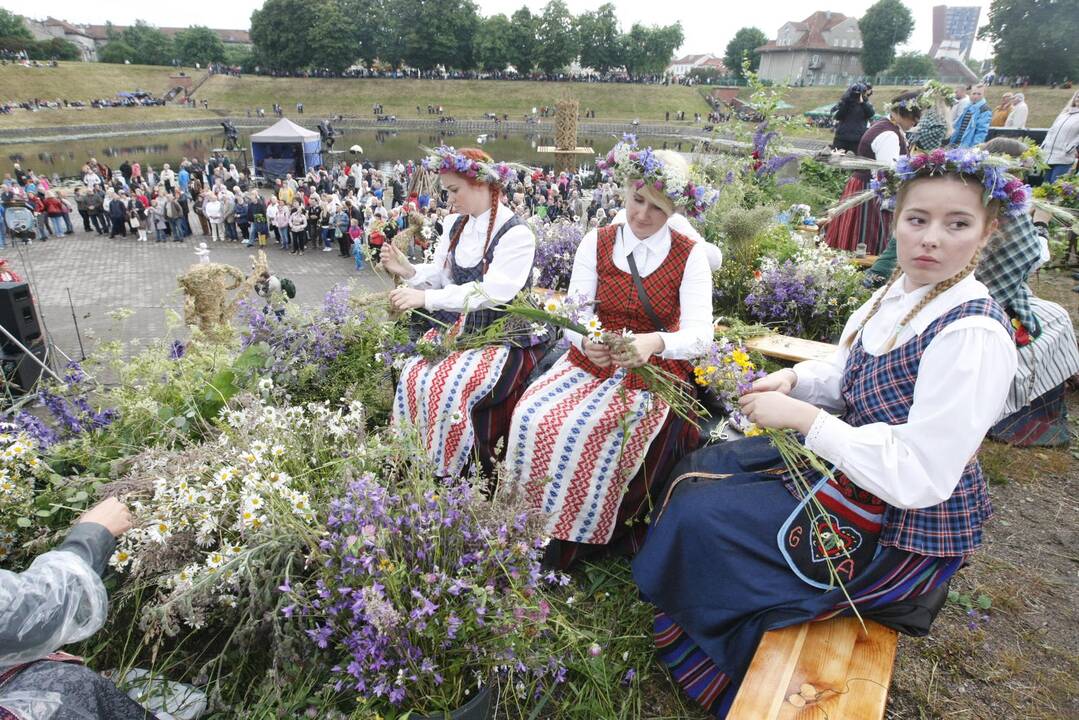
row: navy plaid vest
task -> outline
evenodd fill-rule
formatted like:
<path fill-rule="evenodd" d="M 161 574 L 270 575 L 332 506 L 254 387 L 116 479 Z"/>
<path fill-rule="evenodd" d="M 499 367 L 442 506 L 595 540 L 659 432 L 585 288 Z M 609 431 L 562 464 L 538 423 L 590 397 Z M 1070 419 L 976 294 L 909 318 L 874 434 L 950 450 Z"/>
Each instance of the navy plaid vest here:
<path fill-rule="evenodd" d="M 864 350 L 860 335 L 851 350 L 844 371 L 842 394 L 847 409 L 843 420 L 855 427 L 879 422 L 894 425 L 906 422 L 912 404 L 915 384 L 922 355 L 936 335 L 949 324 L 963 317 L 986 316 L 998 321 L 1010 332 L 1010 324 L 1001 307 L 990 297 L 960 304 L 932 322 L 922 333 L 896 348 L 876 358 Z M 879 544 L 921 554 L 940 557 L 966 556 L 980 546 L 983 525 L 992 515 L 987 485 L 976 456 L 967 463 L 951 497 L 939 505 L 918 509 L 901 509 L 886 504 Z"/>
<path fill-rule="evenodd" d="M 453 283 L 458 285 L 482 281 L 485 267 L 489 267 L 492 262 L 495 251 L 502 237 L 512 228 L 524 224 L 523 220 L 515 214 L 495 232 L 485 255 L 475 266 L 467 268 L 460 267 L 456 261 L 456 249 L 451 250 L 448 256 Z M 484 308 L 469 311 L 463 325 L 461 332 L 467 334 L 477 333 L 504 315 L 504 313 L 490 308 Z M 442 310 L 429 313 L 437 320 L 448 325 L 455 324 L 461 315 L 457 312 Z M 456 219 L 448 237 L 453 238 L 468 220 L 468 216 L 463 214 Z M 532 272 L 530 268 L 523 290 L 531 288 Z M 514 340 L 508 344 L 521 345 L 519 341 Z M 497 212 L 497 208 L 492 208 L 492 212 Z"/>

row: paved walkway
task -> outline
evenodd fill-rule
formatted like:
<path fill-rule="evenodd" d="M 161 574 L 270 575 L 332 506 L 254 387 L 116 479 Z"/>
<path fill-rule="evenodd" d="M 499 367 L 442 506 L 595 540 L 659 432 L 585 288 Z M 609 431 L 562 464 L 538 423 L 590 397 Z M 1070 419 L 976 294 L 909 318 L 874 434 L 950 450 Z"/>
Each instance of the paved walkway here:
<path fill-rule="evenodd" d="M 197 234 L 182 243 L 137 242 L 133 237 L 111 239 L 78 229 L 76 234 L 27 244 L 9 244 L 0 253 L 30 285 L 38 310 L 55 347 L 75 359 L 81 356 L 72 309 L 87 353 L 98 339 L 148 340 L 166 335 L 166 309 L 182 312 L 183 298 L 175 279 L 198 260 L 193 248 L 204 239 L 211 251 L 210 261 L 229 264 L 247 273 L 255 251 L 237 243 L 213 243 Z M 383 281 L 369 269 L 356 272 L 352 258 L 341 258 L 335 246 L 332 252 L 308 251 L 302 258 L 278 249 L 271 241 L 266 250 L 271 271 L 293 280 L 297 287 L 296 302 L 305 307 L 318 306 L 327 291 L 340 282 L 352 282 L 363 291 L 384 289 Z M 127 307 L 135 313 L 121 324 L 108 317 L 109 311 Z M 81 220 L 76 216 L 72 218 L 81 229 Z"/>

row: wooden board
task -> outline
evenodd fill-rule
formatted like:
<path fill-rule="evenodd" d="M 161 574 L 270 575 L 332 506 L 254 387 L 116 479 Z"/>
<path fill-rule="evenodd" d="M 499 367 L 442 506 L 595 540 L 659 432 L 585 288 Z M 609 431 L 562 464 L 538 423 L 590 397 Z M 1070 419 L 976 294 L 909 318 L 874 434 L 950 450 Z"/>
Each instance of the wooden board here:
<path fill-rule="evenodd" d="M 768 335 L 746 340 L 745 344 L 747 348 L 757 351 L 766 356 L 796 362 L 812 359 L 828 361 L 838 347 L 832 344 L 781 335 Z"/>
<path fill-rule="evenodd" d="M 868 268 L 875 264 L 879 257 L 878 255 L 867 255 L 863 257 L 855 257 L 851 258 L 851 262 L 854 264 L 864 268 Z"/>
<path fill-rule="evenodd" d="M 880 720 L 884 714 L 888 688 L 894 667 L 897 633 L 876 623 L 866 622 L 867 633 L 856 618 L 837 618 L 828 621 L 798 625 L 766 633 L 759 646 L 728 716 L 728 720 Z M 792 696 L 798 696 L 794 705 L 791 701 Z"/>

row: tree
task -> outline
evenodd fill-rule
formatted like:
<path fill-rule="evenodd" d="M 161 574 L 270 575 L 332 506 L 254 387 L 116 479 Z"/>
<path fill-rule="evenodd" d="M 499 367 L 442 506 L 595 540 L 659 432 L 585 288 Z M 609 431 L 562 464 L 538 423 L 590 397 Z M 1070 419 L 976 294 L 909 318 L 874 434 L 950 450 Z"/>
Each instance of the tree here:
<path fill-rule="evenodd" d="M 542 71 L 549 75 L 570 64 L 577 56 L 579 48 L 573 17 L 563 0 L 549 0 L 537 24 L 537 44 L 536 63 Z"/>
<path fill-rule="evenodd" d="M 253 72 L 257 64 L 253 50 L 243 46 L 230 45 L 225 48 L 225 58 L 223 62 L 230 67 L 238 67 L 244 72 Z"/>
<path fill-rule="evenodd" d="M 29 52 L 29 58 L 39 60 L 80 60 L 82 56 L 79 48 L 75 44 L 59 38 L 37 41 Z"/>
<path fill-rule="evenodd" d="M 479 25 L 479 18 L 476 6 L 471 0 L 411 0 L 397 5 L 409 19 L 405 36 L 404 60 L 411 66 L 423 70 L 429 70 L 438 67 L 467 69 L 474 66 L 473 44 Z"/>
<path fill-rule="evenodd" d="M 0 8 L 0 37 L 9 38 L 16 38 L 28 41 L 33 40 L 33 36 L 25 24 L 23 17 L 13 13 L 5 9 Z"/>
<path fill-rule="evenodd" d="M 476 38 L 474 47 L 476 63 L 483 70 L 489 72 L 503 72 L 512 62 L 512 55 L 513 27 L 509 19 L 503 14 L 496 14 L 481 21 L 479 32 Z"/>
<path fill-rule="evenodd" d="M 250 35 L 258 64 L 273 70 L 294 71 L 308 67 L 312 60 L 311 48 L 308 42 L 310 28 L 315 18 L 310 5 L 306 0 L 266 0 L 262 7 L 253 11 L 251 18 Z"/>
<path fill-rule="evenodd" d="M 136 53 L 135 49 L 122 40 L 113 40 L 105 45 L 97 54 L 99 61 L 104 63 L 121 64 L 135 61 Z"/>
<path fill-rule="evenodd" d="M 756 72 L 759 68 L 761 58 L 756 49 L 767 43 L 767 37 L 763 31 L 755 27 L 744 27 L 740 28 L 725 48 L 724 63 L 736 77 L 743 78 L 743 57 L 749 57 L 749 69 Z"/>
<path fill-rule="evenodd" d="M 647 27 L 635 22 L 629 33 L 623 36 L 623 56 L 627 73 L 633 76 L 662 74 L 670 63 L 674 50 L 683 43 L 684 38 L 680 23 L 667 26 L 657 26 Z"/>
<path fill-rule="evenodd" d="M 1079 0 L 992 0 L 989 11 L 989 23 L 979 31 L 979 37 L 991 41 L 994 49 L 994 64 L 997 73 L 1010 76 L 1029 76 L 1032 82 L 1046 82 L 1051 79 L 1076 79 L 1079 73 Z"/>
<path fill-rule="evenodd" d="M 515 12 L 511 17 L 512 30 L 511 35 L 510 62 L 521 75 L 528 75 L 536 64 L 535 60 L 537 44 L 536 18 L 532 14 L 526 5 Z"/>
<path fill-rule="evenodd" d="M 135 52 L 131 62 L 135 64 L 152 65 L 170 65 L 175 57 L 173 41 L 158 29 L 141 20 L 136 20 L 135 24 L 126 28 L 120 35 L 120 39 Z"/>
<path fill-rule="evenodd" d="M 938 75 L 937 69 L 933 60 L 929 55 L 915 52 L 909 52 L 899 55 L 884 73 L 887 77 L 917 79 L 936 79 Z"/>
<path fill-rule="evenodd" d="M 192 66 L 198 64 L 205 66 L 211 63 L 224 62 L 226 56 L 224 44 L 216 33 L 204 26 L 192 26 L 187 29 L 177 32 L 174 38 L 174 46 L 176 58 L 184 65 Z"/>
<path fill-rule="evenodd" d="M 577 30 L 580 47 L 580 64 L 605 74 L 610 68 L 623 66 L 622 50 L 623 46 L 615 7 L 611 3 L 606 3 L 593 12 L 582 13 L 577 19 Z"/>
<path fill-rule="evenodd" d="M 341 9 L 345 16 L 350 19 L 348 29 L 351 40 L 355 46 L 355 58 L 370 67 L 379 55 L 379 46 L 380 28 L 387 11 L 380 0 L 340 0 Z"/>
<path fill-rule="evenodd" d="M 913 18 L 908 8 L 899 0 L 880 0 L 870 7 L 858 22 L 863 44 L 862 57 L 863 72 L 868 76 L 874 76 L 892 64 L 895 58 L 895 47 L 909 38 L 914 26 Z"/>
<path fill-rule="evenodd" d="M 340 73 L 350 67 L 359 56 L 359 47 L 350 30 L 351 23 L 345 14 L 340 3 L 335 0 L 322 0 L 315 8 L 314 16 L 308 26 L 307 41 L 309 57 L 309 66 Z"/>

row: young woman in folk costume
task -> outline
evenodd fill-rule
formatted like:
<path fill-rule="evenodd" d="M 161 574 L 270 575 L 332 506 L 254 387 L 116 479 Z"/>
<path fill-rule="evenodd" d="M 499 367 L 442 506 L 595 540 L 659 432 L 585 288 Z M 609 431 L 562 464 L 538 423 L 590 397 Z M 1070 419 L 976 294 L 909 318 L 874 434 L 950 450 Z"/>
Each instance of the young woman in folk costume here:
<path fill-rule="evenodd" d="M 632 566 L 641 593 L 656 606 L 655 636 L 660 656 L 687 692 L 721 718 L 726 715 L 762 635 L 769 630 L 850 612 L 845 589 L 862 615 L 913 634 L 925 634 L 947 590 L 944 584 L 982 543 L 982 527 L 992 514 L 986 482 L 975 455 L 1002 406 L 1018 363 L 1007 316 L 973 274 L 979 254 L 996 227 L 998 213 L 1019 214 L 1029 207 L 1030 188 L 988 163 L 986 154 L 960 149 L 934 162 L 924 155 L 899 158 L 895 219 L 900 265 L 890 281 L 851 317 L 832 361 L 808 361 L 759 379 L 741 401 L 743 412 L 760 427 L 793 429 L 804 435 L 806 447 L 835 468 L 834 481 L 807 470 L 818 506 L 800 495 L 766 436 L 712 446 L 691 455 L 677 468 L 667 497 L 654 518 L 648 539 Z M 845 588 L 829 585 L 828 556 Z M 814 526 L 838 541 L 826 545 L 812 534 Z"/>
<path fill-rule="evenodd" d="M 909 148 L 906 133 L 918 123 L 922 112 L 919 92 L 909 92 L 898 96 L 890 103 L 889 117 L 873 124 L 865 133 L 859 142 L 857 155 L 884 163 L 892 163 L 900 156 L 908 154 Z M 876 255 L 887 245 L 892 213 L 882 208 L 879 200 L 873 199 L 841 213 L 830 221 L 826 229 L 826 243 L 834 248 L 854 251 L 860 243 L 864 243 L 867 254 Z M 856 170 L 846 184 L 840 200 L 858 195 L 870 187 L 870 172 L 866 170 Z"/>
<path fill-rule="evenodd" d="M 712 276 L 704 246 L 671 228 L 670 219 L 677 209 L 699 215 L 711 193 L 690 183 L 687 164 L 678 154 L 637 148 L 635 139 L 628 135 L 600 166 L 624 186 L 628 222 L 588 232 L 577 250 L 567 296 L 590 304 L 606 332 L 633 331 L 633 339 L 614 348 L 569 332 L 570 351 L 527 389 L 514 412 L 508 441 L 507 466 L 533 506 L 547 514 L 548 562 L 562 568 L 595 551 L 633 552 L 643 540 L 646 514 L 651 509 L 660 484 L 675 461 L 698 444 L 698 430 L 651 393 L 631 369 L 650 362 L 688 381 L 691 375 L 687 360 L 697 355 L 713 335 L 711 312 Z"/>
<path fill-rule="evenodd" d="M 436 170 L 457 214 L 449 216 L 431 262 L 414 266 L 391 242 L 383 246 L 382 266 L 407 283 L 389 293 L 390 304 L 396 311 L 415 310 L 432 335 L 451 327 L 465 334 L 478 333 L 502 315 L 491 307 L 509 301 L 530 284 L 536 243 L 531 229 L 500 201 L 503 184 L 517 173 L 514 167 L 504 163 L 495 164 L 487 154 L 477 149 L 458 150 L 443 146 L 423 161 L 424 168 Z M 419 357 L 411 358 L 401 371 L 393 406 L 393 422 L 414 424 L 441 475 L 460 475 L 474 457 L 489 474 L 508 427 L 510 416 L 528 375 L 543 352 L 542 338 L 531 337 L 502 344 L 453 352 L 436 363 Z"/>

